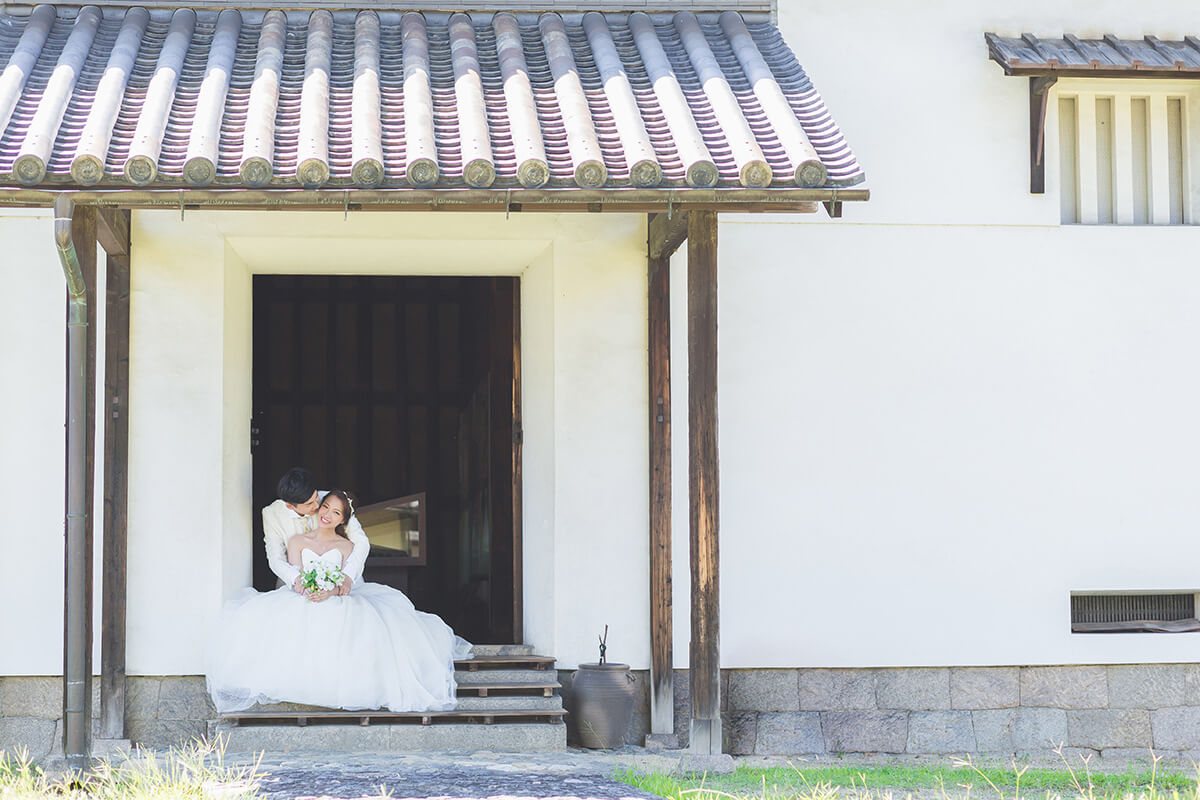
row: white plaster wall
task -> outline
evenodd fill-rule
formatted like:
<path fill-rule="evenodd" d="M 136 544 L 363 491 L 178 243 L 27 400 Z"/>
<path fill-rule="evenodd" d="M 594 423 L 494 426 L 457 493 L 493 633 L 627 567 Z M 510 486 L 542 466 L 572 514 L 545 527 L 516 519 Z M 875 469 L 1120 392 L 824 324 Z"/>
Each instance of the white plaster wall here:
<path fill-rule="evenodd" d="M 334 214 L 193 213 L 139 212 L 133 218 L 135 248 L 131 377 L 135 424 L 131 424 L 130 533 L 130 674 L 190 674 L 203 671 L 204 636 L 229 593 L 250 583 L 251 513 L 249 441 L 251 274 L 261 272 L 356 274 L 510 274 L 522 277 L 524 459 L 525 639 L 569 665 L 593 658 L 595 636 L 611 623 L 614 654 L 640 664 L 647 660 L 645 349 L 644 217 L 633 216 L 578 217 L 480 215 L 359 214 L 346 221 Z"/>
<path fill-rule="evenodd" d="M 4 372 L 6 391 L 0 393 L 0 418 L 7 420 L 0 435 L 0 483 L 25 512 L 0 529 L 0 545 L 6 558 L 21 566 L 7 577 L 11 595 L 27 614 L 31 608 L 36 612 L 15 631 L 19 646 L 0 647 L 0 674 L 62 674 L 65 400 L 65 283 L 54 245 L 52 215 L 48 211 L 35 214 L 0 216 L 0 237 L 7 255 L 0 258 L 0 280 L 6 288 L 5 312 L 0 314 L 0 362 Z"/>
<path fill-rule="evenodd" d="M 746 223 L 721 226 L 720 378 L 722 658 L 725 666 L 823 666 L 1141 662 L 1193 660 L 1197 635 L 1072 636 L 1069 631 L 1070 590 L 1198 590 L 1200 483 L 1200 377 L 1194 368 L 1200 339 L 1200 272 L 1193 261 L 1169 255 L 1194 251 L 1199 242 L 1195 229 L 967 227 L 824 225 L 805 227 Z M 686 516 L 676 515 L 677 534 L 686 531 Z"/>
<path fill-rule="evenodd" d="M 167 214 L 133 214 L 131 230 L 130 382 L 128 554 L 127 669 L 128 674 L 195 674 L 203 671 L 202 654 L 207 630 L 222 600 L 224 528 L 231 515 L 224 504 L 224 408 L 222 390 L 225 367 L 225 243 L 199 214 L 184 224 L 166 222 Z"/>
<path fill-rule="evenodd" d="M 0 258 L 0 281 L 5 287 L 5 311 L 0 316 L 0 365 L 6 377 L 4 392 L 0 393 L 0 416 L 7 421 L 0 435 L 0 484 L 10 492 L 9 499 L 24 510 L 13 523 L 0 530 L 0 550 L 20 568 L 8 575 L 11 597 L 18 598 L 27 617 L 15 631 L 16 645 L 0 648 L 0 675 L 53 675 L 62 673 L 65 443 L 66 301 L 65 281 L 53 239 L 53 215 L 49 210 L 13 209 L 0 214 L 0 239 L 8 256 Z M 102 501 L 98 494 L 92 510 L 94 525 L 93 663 L 98 672 L 101 589 Z M 97 419 L 102 420 L 103 392 L 97 391 Z M 99 292 L 102 297 L 104 260 L 100 249 Z M 97 360 L 104 362 L 103 333 L 97 343 Z M 103 308 L 101 304 L 97 326 L 103 332 Z M 102 447 L 102 429 L 97 435 L 97 448 Z"/>

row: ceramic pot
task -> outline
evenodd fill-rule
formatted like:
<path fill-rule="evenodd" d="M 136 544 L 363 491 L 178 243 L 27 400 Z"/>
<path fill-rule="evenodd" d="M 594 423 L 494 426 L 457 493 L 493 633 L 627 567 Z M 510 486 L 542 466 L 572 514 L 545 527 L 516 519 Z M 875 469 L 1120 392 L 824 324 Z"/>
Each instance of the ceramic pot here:
<path fill-rule="evenodd" d="M 584 663 L 579 665 L 571 685 L 569 713 L 567 719 L 571 731 L 583 747 L 597 749 L 610 749 L 624 746 L 625 734 L 631 722 L 634 699 L 634 679 L 627 664 L 609 663 Z"/>

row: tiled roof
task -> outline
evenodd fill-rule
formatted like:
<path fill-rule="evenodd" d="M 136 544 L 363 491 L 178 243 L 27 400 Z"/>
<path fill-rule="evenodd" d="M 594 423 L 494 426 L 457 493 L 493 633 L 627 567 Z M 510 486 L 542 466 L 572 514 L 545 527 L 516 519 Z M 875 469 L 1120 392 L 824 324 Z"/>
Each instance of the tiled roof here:
<path fill-rule="evenodd" d="M 336 11 L 299 12 L 38 6 L 27 16 L 0 15 L 0 174 L 0 185 L 13 187 L 280 188 L 509 188 L 838 187 L 862 182 L 862 170 L 792 52 L 764 15 L 721 13 L 487 13 Z"/>
<path fill-rule="evenodd" d="M 986 32 L 985 37 L 991 57 L 1010 74 L 1135 75 L 1146 77 L 1193 77 L 1200 72 L 1200 40 L 1190 35 L 1181 41 L 1162 41 L 1152 35 L 1141 39 L 1120 39 L 1108 33 L 1099 39 L 1081 39 L 1069 33 L 1061 38 L 1041 39 L 1031 34 L 1024 34 L 1020 37 L 1004 37 Z"/>

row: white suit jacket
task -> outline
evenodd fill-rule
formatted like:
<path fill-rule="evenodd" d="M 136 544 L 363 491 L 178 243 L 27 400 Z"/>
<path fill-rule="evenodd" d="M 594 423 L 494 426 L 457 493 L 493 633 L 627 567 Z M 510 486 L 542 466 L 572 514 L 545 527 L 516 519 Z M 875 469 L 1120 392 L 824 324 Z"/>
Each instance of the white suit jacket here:
<path fill-rule="evenodd" d="M 290 587 L 300 574 L 300 569 L 289 563 L 287 555 L 287 543 L 292 536 L 310 530 L 314 517 L 304 517 L 291 510 L 281 498 L 262 509 L 264 541 L 269 566 L 283 584 Z M 370 547 L 369 541 L 356 517 L 352 517 L 346 525 L 347 536 L 354 546 L 351 554 L 345 561 L 343 572 L 355 583 L 361 583 L 363 570 Z M 322 499 L 327 492 L 318 492 Z"/>

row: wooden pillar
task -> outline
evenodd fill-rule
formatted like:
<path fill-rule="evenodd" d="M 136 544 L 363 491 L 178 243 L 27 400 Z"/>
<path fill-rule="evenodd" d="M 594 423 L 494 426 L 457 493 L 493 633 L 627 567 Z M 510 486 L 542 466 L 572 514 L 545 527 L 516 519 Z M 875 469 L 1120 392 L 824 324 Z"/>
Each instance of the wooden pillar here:
<path fill-rule="evenodd" d="M 129 328 L 129 229 L 127 212 L 104 209 L 99 211 L 97 237 L 106 250 L 106 356 L 103 397 L 107 408 L 104 418 L 105 441 L 101 640 L 100 737 L 104 739 L 125 739 L 125 697 L 127 526 L 128 402 Z"/>
<path fill-rule="evenodd" d="M 690 670 L 692 715 L 690 731 L 690 751 L 700 754 L 720 754 L 722 750 L 720 707 L 719 612 L 719 567 L 718 544 L 719 512 L 717 409 L 717 213 L 713 211 L 691 211 L 688 216 L 688 229 L 689 481 L 689 548 L 691 579 L 691 631 Z"/>
<path fill-rule="evenodd" d="M 670 735 L 674 733 L 672 617 L 672 506 L 670 355 L 670 258 L 687 234 L 686 214 L 676 214 L 671 217 L 661 214 L 650 216 L 648 223 L 648 371 L 649 403 L 649 541 L 651 659 L 650 674 L 651 735 Z"/>
<path fill-rule="evenodd" d="M 511 400 L 512 426 L 511 475 L 513 574 L 512 578 L 513 604 L 513 616 L 512 637 L 514 643 L 524 643 L 523 616 L 523 449 L 521 346 L 521 302 L 520 279 L 514 279 L 512 289 L 512 383 Z"/>

